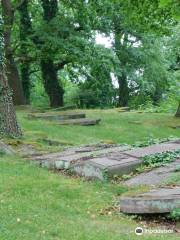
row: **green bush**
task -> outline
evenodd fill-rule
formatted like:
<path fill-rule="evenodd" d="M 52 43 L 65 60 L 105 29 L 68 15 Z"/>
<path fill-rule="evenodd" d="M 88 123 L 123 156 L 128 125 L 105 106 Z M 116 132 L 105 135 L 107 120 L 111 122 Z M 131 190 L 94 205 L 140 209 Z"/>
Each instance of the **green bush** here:
<path fill-rule="evenodd" d="M 36 79 L 36 82 L 35 80 L 31 90 L 31 104 L 32 106 L 41 107 L 48 107 L 49 105 L 49 99 L 46 93 L 45 92 L 43 84 L 41 80 Z"/>
<path fill-rule="evenodd" d="M 180 219 L 180 208 L 176 208 L 178 209 L 174 209 L 170 214 L 170 218 L 176 221 L 179 221 Z"/>

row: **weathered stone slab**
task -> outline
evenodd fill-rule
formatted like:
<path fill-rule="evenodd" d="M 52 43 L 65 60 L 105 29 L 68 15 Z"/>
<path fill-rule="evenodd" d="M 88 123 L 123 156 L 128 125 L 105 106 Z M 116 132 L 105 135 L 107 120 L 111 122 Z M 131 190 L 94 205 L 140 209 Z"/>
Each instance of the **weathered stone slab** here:
<path fill-rule="evenodd" d="M 128 157 L 130 158 L 123 157 L 123 153 L 119 159 L 117 159 L 119 160 L 108 157 L 95 158 L 91 160 L 85 162 L 81 162 L 74 164 L 71 168 L 76 174 L 89 178 L 96 178 L 102 180 L 107 176 L 109 177 L 113 177 L 114 175 L 121 176 L 125 174 L 127 174 L 133 171 L 139 166 L 142 164 L 142 161 L 136 158 Z"/>
<path fill-rule="evenodd" d="M 121 108 L 116 108 L 116 110 L 120 113 L 130 112 L 130 108 L 128 107 L 119 107 Z"/>
<path fill-rule="evenodd" d="M 87 153 L 87 156 L 92 155 L 98 156 L 102 154 L 105 155 L 103 154 L 117 153 L 128 150 L 131 147 L 127 145 L 122 146 L 124 145 L 106 144 L 96 144 L 94 145 L 87 145 L 83 146 L 75 147 L 68 148 L 61 152 L 60 152 L 45 154 L 35 158 L 32 159 L 35 160 L 50 160 L 59 157 L 66 157 L 71 155 L 75 155 L 81 153 L 85 153 L 85 156 Z M 84 154 L 83 155 L 84 157 Z"/>
<path fill-rule="evenodd" d="M 46 166 L 44 167 L 59 169 L 70 168 L 70 165 L 81 161 L 83 162 L 94 158 L 98 156 L 105 156 L 112 153 L 119 153 L 124 151 L 128 149 L 130 147 L 128 146 L 117 146 L 113 147 L 107 147 L 103 149 L 104 148 L 95 148 L 94 146 L 94 151 L 89 151 L 90 149 L 90 147 L 80 148 L 76 148 L 64 151 L 64 152 L 57 153 L 47 154 L 40 156 L 35 157 L 33 160 L 38 161 L 39 161 L 41 166 Z M 79 151 L 80 149 L 80 153 Z"/>
<path fill-rule="evenodd" d="M 42 156 L 42 155 L 48 153 L 46 152 L 41 150 L 41 151 L 36 149 L 33 145 L 29 144 L 22 144 L 17 147 L 16 148 L 16 152 L 21 156 L 25 158 L 32 158 L 32 157 L 34 158 Z"/>
<path fill-rule="evenodd" d="M 28 118 L 33 119 L 42 119 L 50 121 L 58 121 L 72 119 L 83 119 L 87 116 L 83 113 L 67 113 L 69 112 L 61 114 L 50 113 L 46 114 L 48 113 L 31 114 L 28 114 Z"/>
<path fill-rule="evenodd" d="M 87 126 L 96 125 L 100 123 L 101 119 L 90 119 L 84 118 L 81 118 L 77 119 L 72 119 L 60 121 L 59 122 L 60 125 L 76 125 Z"/>
<path fill-rule="evenodd" d="M 6 154 L 10 155 L 15 154 L 15 152 L 11 147 L 4 143 L 0 141 L 0 152 Z"/>
<path fill-rule="evenodd" d="M 122 197 L 120 200 L 120 210 L 125 213 L 136 214 L 147 214 L 164 213 L 168 213 L 172 211 L 177 208 L 180 208 L 180 187 L 176 187 L 178 188 L 165 188 L 154 190 L 149 191 L 151 192 L 135 195 L 137 196 L 126 197 Z"/>
<path fill-rule="evenodd" d="M 156 168 L 148 172 L 142 173 L 124 182 L 125 184 L 129 186 L 146 185 L 158 185 L 166 182 L 172 175 L 176 170 L 178 165 L 179 167 L 180 165 L 180 159 L 178 159 L 175 161 L 170 163 L 166 166 Z"/>
<path fill-rule="evenodd" d="M 51 109 L 54 111 L 60 111 L 73 110 L 77 108 L 77 106 L 75 105 L 67 105 L 67 106 L 55 108 Z"/>
<path fill-rule="evenodd" d="M 127 151 L 124 153 L 130 156 L 137 157 L 143 157 L 148 155 L 157 154 L 155 153 L 160 153 L 168 151 L 174 151 L 180 149 L 180 141 L 173 141 L 175 142 L 170 142 L 158 144 L 155 144 L 147 147 L 134 149 L 134 150 Z"/>
<path fill-rule="evenodd" d="M 101 145 L 84 146 L 76 148 L 71 148 L 59 153 L 45 154 L 32 159 L 36 161 L 42 166 L 52 169 L 69 169 L 78 174 L 85 177 L 92 178 L 97 178 L 102 180 L 109 175 L 111 177 L 115 175 L 120 176 L 131 173 L 132 172 L 143 163 L 141 157 L 144 156 L 165 151 L 170 151 L 179 149 L 180 143 L 177 139 L 177 141 L 153 145 L 148 147 L 135 149 L 133 150 L 127 150 L 131 148 L 125 144 L 125 146 L 115 145 Z"/>

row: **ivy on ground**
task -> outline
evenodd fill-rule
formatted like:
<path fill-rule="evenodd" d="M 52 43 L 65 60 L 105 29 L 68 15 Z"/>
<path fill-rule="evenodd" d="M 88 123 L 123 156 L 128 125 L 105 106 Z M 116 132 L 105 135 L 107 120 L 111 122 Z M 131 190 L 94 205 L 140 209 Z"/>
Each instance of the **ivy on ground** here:
<path fill-rule="evenodd" d="M 168 151 L 161 153 L 151 155 L 143 157 L 143 161 L 146 166 L 151 167 L 158 167 L 163 166 L 169 163 L 174 161 L 175 160 L 180 157 L 180 149 L 176 151 Z"/>

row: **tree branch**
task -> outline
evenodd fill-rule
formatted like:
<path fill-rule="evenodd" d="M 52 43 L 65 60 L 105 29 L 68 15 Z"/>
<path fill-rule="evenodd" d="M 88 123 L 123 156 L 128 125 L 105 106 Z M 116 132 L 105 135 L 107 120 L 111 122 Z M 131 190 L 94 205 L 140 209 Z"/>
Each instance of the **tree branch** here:
<path fill-rule="evenodd" d="M 56 64 L 55 67 L 56 71 L 57 71 L 64 68 L 65 65 L 71 62 L 72 61 L 65 60 L 63 61 L 62 61 Z"/>

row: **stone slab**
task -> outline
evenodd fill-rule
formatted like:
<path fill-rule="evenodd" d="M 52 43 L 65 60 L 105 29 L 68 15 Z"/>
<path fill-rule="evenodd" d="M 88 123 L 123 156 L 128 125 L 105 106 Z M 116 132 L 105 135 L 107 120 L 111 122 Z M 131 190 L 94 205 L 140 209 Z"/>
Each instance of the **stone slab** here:
<path fill-rule="evenodd" d="M 94 151 L 89 151 L 87 147 L 86 150 L 88 152 L 83 151 L 83 148 L 80 148 L 81 151 L 80 152 L 75 149 L 71 149 L 63 152 L 57 153 L 47 154 L 40 156 L 35 157 L 34 159 L 35 161 L 39 161 L 41 166 L 44 166 L 48 168 L 55 169 L 59 169 L 70 168 L 71 164 L 73 164 L 79 162 L 84 162 L 90 159 L 92 159 L 98 156 L 105 156 L 112 153 L 116 153 L 118 152 L 120 153 L 128 149 L 130 147 L 128 146 L 115 146 L 117 147 L 112 147 L 101 149 L 97 149 Z"/>
<path fill-rule="evenodd" d="M 97 145 L 87 146 L 82 146 L 73 148 L 69 148 L 61 152 L 45 154 L 41 156 L 33 158 L 33 160 L 38 160 L 36 161 L 45 160 L 52 160 L 56 158 L 61 158 L 59 157 L 65 158 L 69 156 L 70 156 L 71 159 L 72 154 L 76 160 L 80 156 L 84 157 L 85 156 L 96 156 L 115 153 L 119 153 L 125 151 L 131 147 L 127 145 L 115 145 L 109 144 L 111 145 L 106 144 L 102 144 L 102 145 L 95 146 Z M 76 156 L 77 154 L 77 158 Z"/>
<path fill-rule="evenodd" d="M 81 118 L 77 119 L 71 119 L 59 121 L 59 124 L 62 125 L 74 125 L 89 126 L 96 125 L 100 123 L 101 119 L 90 119 L 84 118 Z"/>
<path fill-rule="evenodd" d="M 102 180 L 106 177 L 113 177 L 114 175 L 121 176 L 125 174 L 131 173 L 133 171 L 139 166 L 142 164 L 142 161 L 136 158 L 123 158 L 123 156 L 120 157 L 122 158 L 118 160 L 107 157 L 95 158 L 91 160 L 89 160 L 85 162 L 80 162 L 75 164 L 71 166 L 72 171 L 81 176 L 83 176 L 89 178 L 96 178 Z"/>
<path fill-rule="evenodd" d="M 131 173 L 144 162 L 140 158 L 144 156 L 165 151 L 171 151 L 176 150 L 180 148 L 180 141 L 177 140 L 172 142 L 157 144 L 148 147 L 129 150 L 131 146 L 109 145 L 99 145 L 87 146 L 76 148 L 71 148 L 59 153 L 46 154 L 44 155 L 35 157 L 33 160 L 37 161 L 42 166 L 52 169 L 69 169 L 78 175 L 90 178 L 97 178 L 102 180 L 109 175 L 111 177 L 115 175 L 120 176 Z"/>
<path fill-rule="evenodd" d="M 172 175 L 176 170 L 179 165 L 180 167 L 180 159 L 178 159 L 175 161 L 170 163 L 166 166 L 156 168 L 148 172 L 142 173 L 124 182 L 127 186 L 148 185 L 150 186 L 153 185 L 157 185 L 165 183 Z"/>
<path fill-rule="evenodd" d="M 64 151 L 60 152 L 51 153 L 47 154 L 44 154 L 40 156 L 35 157 L 31 160 L 41 161 L 39 160 L 52 160 L 58 157 L 63 157 L 73 155 L 77 153 L 87 153 L 94 152 L 95 155 L 98 155 L 102 153 L 108 153 L 114 151 L 112 152 L 119 151 L 124 151 L 128 149 L 129 147 L 128 145 L 124 146 L 112 144 L 96 144 L 94 145 L 88 145 L 76 147 L 73 147 L 64 149 Z"/>
<path fill-rule="evenodd" d="M 52 111 L 62 111 L 73 110 L 77 108 L 77 106 L 75 105 L 67 105 L 67 106 L 55 108 L 52 109 Z"/>
<path fill-rule="evenodd" d="M 175 141 L 173 142 L 168 142 L 159 144 L 155 144 L 147 147 L 139 148 L 133 150 L 127 151 L 124 153 L 130 156 L 137 157 L 143 157 L 149 155 L 160 153 L 168 151 L 174 151 L 180 149 L 180 141 Z"/>
<path fill-rule="evenodd" d="M 6 154 L 11 155 L 15 154 L 15 151 L 9 146 L 1 141 L 0 142 L 0 152 Z"/>
<path fill-rule="evenodd" d="M 135 195 L 137 196 L 125 197 L 121 197 L 120 200 L 120 208 L 121 212 L 125 213 L 134 214 L 151 214 L 168 213 L 172 211 L 177 208 L 180 208 L 180 187 L 175 187 L 177 188 L 165 188 L 152 190 L 146 193 L 140 194 Z"/>
<path fill-rule="evenodd" d="M 33 119 L 42 119 L 52 121 L 58 121 L 72 119 L 84 119 L 86 116 L 86 114 L 82 113 L 70 113 L 66 112 L 68 113 L 58 114 L 52 114 L 48 113 L 50 114 L 45 113 L 43 114 L 44 113 L 34 114 L 28 114 L 28 118 Z"/>

